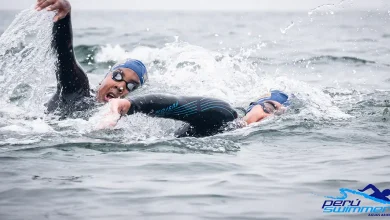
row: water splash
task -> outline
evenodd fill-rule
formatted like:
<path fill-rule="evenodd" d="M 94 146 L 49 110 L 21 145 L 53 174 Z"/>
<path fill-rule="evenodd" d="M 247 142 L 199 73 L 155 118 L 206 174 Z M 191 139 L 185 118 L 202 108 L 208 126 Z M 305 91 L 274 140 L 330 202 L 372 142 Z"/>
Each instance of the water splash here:
<path fill-rule="evenodd" d="M 121 59 L 128 57 L 138 57 L 147 63 L 151 79 L 144 92 L 160 92 L 187 95 L 197 95 L 210 96 L 223 99 L 229 102 L 233 105 L 246 107 L 247 104 L 271 89 L 279 89 L 296 94 L 306 94 L 301 97 L 308 103 L 316 103 L 312 106 L 332 106 L 331 99 L 321 92 L 305 83 L 282 76 L 282 73 L 277 74 L 267 73 L 262 72 L 260 66 L 252 64 L 249 59 L 256 49 L 242 49 L 235 55 L 207 50 L 207 49 L 181 42 L 182 43 L 171 43 L 160 49 L 143 47 L 138 47 L 131 51 L 123 53 Z M 108 47 L 105 47 L 96 55 L 108 58 L 104 62 L 116 58 L 117 54 L 112 51 L 105 50 Z M 338 117 L 343 114 L 339 112 L 333 116 Z"/>
<path fill-rule="evenodd" d="M 325 4 L 318 6 L 310 10 L 308 13 L 309 16 L 316 12 L 316 11 L 326 8 L 335 6 L 335 4 Z"/>
<path fill-rule="evenodd" d="M 142 47 L 123 53 L 123 56 L 141 57 L 147 64 L 151 80 L 141 93 L 165 93 L 187 95 L 195 95 L 219 98 L 225 100 L 234 106 L 247 107 L 248 103 L 256 99 L 271 89 L 280 89 L 294 95 L 301 105 L 297 107 L 301 109 L 299 113 L 288 116 L 298 124 L 305 120 L 315 121 L 334 120 L 342 120 L 350 117 L 332 104 L 332 98 L 320 90 L 300 81 L 293 80 L 281 74 L 263 73 L 258 65 L 253 65 L 248 59 L 255 50 L 251 49 L 243 49 L 235 55 L 212 51 L 186 43 L 180 42 L 167 44 L 161 49 Z M 175 124 L 171 121 L 164 120 L 163 124 L 160 119 L 151 119 L 147 117 L 135 116 L 130 116 L 121 120 L 120 128 L 126 130 L 126 138 L 140 140 L 171 136 L 180 124 Z M 106 54 L 113 52 L 103 49 L 96 56 L 103 56 L 109 59 L 115 59 L 118 54 Z M 123 59 L 127 57 L 119 57 Z"/>
<path fill-rule="evenodd" d="M 5 103 L 11 102 L 27 109 L 35 109 L 43 111 L 43 106 L 42 104 L 46 98 L 45 92 L 50 82 L 55 82 L 55 77 L 53 73 L 55 68 L 55 60 L 51 47 L 52 29 L 54 13 L 46 12 L 38 12 L 32 9 L 27 9 L 18 14 L 13 22 L 0 38 L 0 75 L 4 76 L 0 84 L 0 93 L 4 95 L 0 98 L 0 102 Z"/>
<path fill-rule="evenodd" d="M 351 4 L 353 0 L 341 0 L 339 3 L 335 4 L 326 4 L 320 5 L 310 10 L 308 13 L 309 16 L 313 15 L 316 12 L 322 10 L 326 10 L 326 14 L 334 14 L 334 11 L 330 10 L 333 8 L 334 9 L 339 9 L 343 6 L 345 2 L 350 2 Z"/>
<path fill-rule="evenodd" d="M 38 12 L 31 8 L 19 13 L 5 32 L 0 36 L 0 92 L 2 95 L 0 98 L 0 128 L 1 140 L 0 145 L 7 145 L 33 143 L 41 140 L 40 136 L 55 132 L 44 117 L 44 104 L 50 97 L 54 93 L 47 93 L 50 89 L 54 91 L 55 81 L 55 57 L 51 48 L 52 34 L 52 29 L 54 13 L 44 11 Z"/>
<path fill-rule="evenodd" d="M 280 28 L 280 30 L 282 34 L 286 34 L 289 29 L 290 29 L 294 26 L 294 22 L 292 20 L 291 23 L 285 28 Z"/>

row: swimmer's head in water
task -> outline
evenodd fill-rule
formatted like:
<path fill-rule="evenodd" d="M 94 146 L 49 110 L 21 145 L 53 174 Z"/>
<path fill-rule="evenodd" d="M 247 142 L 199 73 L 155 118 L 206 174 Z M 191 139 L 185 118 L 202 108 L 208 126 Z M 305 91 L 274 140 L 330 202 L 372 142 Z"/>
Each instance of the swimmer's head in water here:
<path fill-rule="evenodd" d="M 264 111 L 264 112 L 269 114 L 274 113 L 281 109 L 282 106 L 286 107 L 289 106 L 288 95 L 278 90 L 272 90 L 271 92 L 264 97 L 260 98 L 258 101 L 254 102 L 251 103 L 247 110 L 247 113 L 251 111 L 253 107 L 257 105 L 261 105 L 263 107 Z"/>
<path fill-rule="evenodd" d="M 103 80 L 100 85 L 97 92 L 97 100 L 100 102 L 107 102 L 113 98 L 120 98 L 126 96 L 129 92 L 133 91 L 144 84 L 147 80 L 147 71 L 145 65 L 141 61 L 132 59 L 128 59 L 118 63 L 113 66 L 110 71 Z"/>

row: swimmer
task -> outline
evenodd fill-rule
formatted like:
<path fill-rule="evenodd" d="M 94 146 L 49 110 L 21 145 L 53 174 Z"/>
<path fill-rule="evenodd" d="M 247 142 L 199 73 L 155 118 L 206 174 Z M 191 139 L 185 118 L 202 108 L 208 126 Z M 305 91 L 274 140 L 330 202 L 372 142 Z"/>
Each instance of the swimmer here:
<path fill-rule="evenodd" d="M 264 97 L 254 102 L 250 103 L 249 108 L 240 114 L 241 109 L 234 109 L 227 103 L 219 99 L 200 97 L 183 97 L 164 95 L 159 94 L 142 96 L 128 99 L 111 99 L 110 104 L 111 114 L 130 115 L 137 113 L 142 113 L 151 116 L 179 120 L 186 123 L 175 134 L 176 137 L 183 137 L 187 136 L 200 137 L 213 135 L 222 132 L 225 126 L 228 122 L 237 121 L 241 127 L 260 121 L 272 115 L 278 115 L 284 113 L 289 104 L 288 95 L 278 90 L 273 90 Z M 117 123 L 112 123 L 111 126 L 113 126 Z"/>
<path fill-rule="evenodd" d="M 144 84 L 148 78 L 146 67 L 141 61 L 134 59 L 128 59 L 115 64 L 101 82 L 98 87 L 96 93 L 90 89 L 88 77 L 77 62 L 75 57 L 73 45 L 73 37 L 71 19 L 71 6 L 68 0 L 38 0 L 35 9 L 39 11 L 46 9 L 49 11 L 57 11 L 54 18 L 52 46 L 57 55 L 57 68 L 56 72 L 57 84 L 57 90 L 55 94 L 46 105 L 48 113 L 58 113 L 62 116 L 67 117 L 71 117 L 73 112 L 78 111 L 83 111 L 89 109 L 94 106 L 96 102 L 105 103 L 114 98 L 122 98 L 124 97 Z"/>
<path fill-rule="evenodd" d="M 95 106 L 97 102 L 105 103 L 110 102 L 112 113 L 125 115 L 126 114 L 144 113 L 150 116 L 179 120 L 185 122 L 182 128 L 175 133 L 177 137 L 191 136 L 198 137 L 213 135 L 222 131 L 226 123 L 238 120 L 245 126 L 261 120 L 271 115 L 283 112 L 287 103 L 288 96 L 280 91 L 271 91 L 268 97 L 260 99 L 256 102 L 250 104 L 249 108 L 245 111 L 234 109 L 227 103 L 218 99 L 199 97 L 180 97 L 164 95 L 149 95 L 128 99 L 124 99 L 126 95 L 143 85 L 148 79 L 146 67 L 140 60 L 128 59 L 113 66 L 110 71 L 101 82 L 95 95 L 90 89 L 88 78 L 77 62 L 74 55 L 71 19 L 71 4 L 66 0 L 38 0 L 36 7 L 38 11 L 45 9 L 57 12 L 54 20 L 52 45 L 57 55 L 57 92 L 47 104 L 48 113 L 58 113 L 64 117 L 73 117 L 75 112 L 83 112 Z"/>

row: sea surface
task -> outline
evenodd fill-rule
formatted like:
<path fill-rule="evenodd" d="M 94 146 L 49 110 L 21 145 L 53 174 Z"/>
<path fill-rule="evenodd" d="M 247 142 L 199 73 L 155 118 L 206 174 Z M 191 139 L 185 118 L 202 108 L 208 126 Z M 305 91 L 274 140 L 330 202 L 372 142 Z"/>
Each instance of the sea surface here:
<path fill-rule="evenodd" d="M 130 57 L 144 61 L 149 71 L 149 83 L 134 94 L 166 93 L 178 95 L 199 95 L 220 98 L 235 106 L 244 107 L 271 89 L 281 89 L 290 95 L 292 104 L 286 114 L 268 119 L 249 127 L 203 138 L 175 138 L 173 134 L 180 122 L 137 115 L 124 117 L 114 129 L 100 130 L 96 128 L 108 107 L 103 105 L 90 119 L 72 119 L 60 120 L 52 115 L 46 115 L 44 105 L 56 89 L 55 59 L 50 47 L 52 19 L 53 14 L 29 9 L 22 11 L 0 11 L 0 155 L 0 220 L 70 219 L 74 220 L 95 219 L 113 220 L 148 219 L 372 219 L 366 214 L 323 213 L 324 196 L 340 196 L 339 188 L 360 189 L 371 183 L 381 190 L 390 188 L 390 7 L 372 11 L 350 11 L 347 5 L 334 5 L 301 12 L 202 12 L 74 11 L 72 15 L 73 22 L 75 51 L 78 61 L 88 73 L 91 86 L 96 87 L 112 65 L 118 60 Z M 359 199 L 366 205 L 372 202 L 351 194 L 351 199 Z"/>

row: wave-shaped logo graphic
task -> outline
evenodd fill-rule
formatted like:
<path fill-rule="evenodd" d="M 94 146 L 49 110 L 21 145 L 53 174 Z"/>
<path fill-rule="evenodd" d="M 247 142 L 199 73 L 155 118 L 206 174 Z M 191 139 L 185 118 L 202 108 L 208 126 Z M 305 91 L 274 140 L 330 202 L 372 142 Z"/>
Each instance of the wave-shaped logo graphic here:
<path fill-rule="evenodd" d="M 336 197 L 329 196 L 325 196 L 325 198 L 333 199 L 344 200 L 348 198 L 348 194 L 347 193 L 355 194 L 379 203 L 386 204 L 390 204 L 390 199 L 386 197 L 390 196 L 390 189 L 386 189 L 382 191 L 379 190 L 376 186 L 372 184 L 368 184 L 364 189 L 360 190 L 358 188 L 358 191 L 346 188 L 341 188 L 339 189 L 340 193 L 342 196 Z M 375 192 L 369 195 L 365 193 L 364 192 L 368 190 L 370 189 L 374 191 Z"/>

